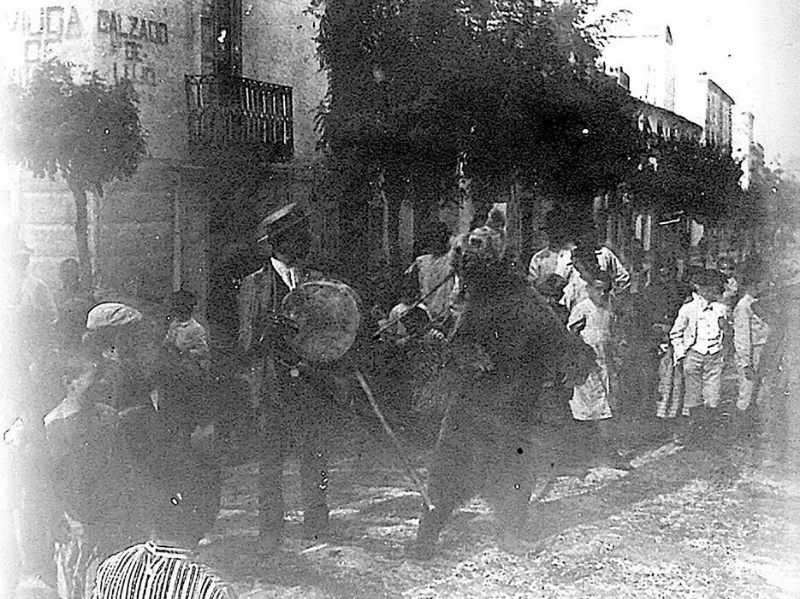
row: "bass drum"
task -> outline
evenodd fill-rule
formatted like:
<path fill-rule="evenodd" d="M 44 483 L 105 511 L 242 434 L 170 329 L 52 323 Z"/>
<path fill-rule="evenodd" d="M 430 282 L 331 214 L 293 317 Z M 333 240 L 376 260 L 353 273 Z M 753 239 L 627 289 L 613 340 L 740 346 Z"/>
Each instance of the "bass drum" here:
<path fill-rule="evenodd" d="M 288 340 L 293 349 L 306 361 L 312 363 L 329 363 L 342 357 L 349 349 L 355 341 L 361 321 L 359 296 L 351 287 L 338 281 L 322 279 L 303 283 L 286 295 L 282 302 L 282 313 L 297 326 L 297 332 Z"/>

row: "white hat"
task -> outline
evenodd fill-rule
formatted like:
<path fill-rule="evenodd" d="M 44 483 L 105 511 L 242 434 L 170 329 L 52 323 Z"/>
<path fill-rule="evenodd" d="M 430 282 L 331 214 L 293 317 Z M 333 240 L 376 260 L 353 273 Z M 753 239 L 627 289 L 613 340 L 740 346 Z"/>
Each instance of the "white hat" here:
<path fill-rule="evenodd" d="M 96 330 L 107 327 L 115 327 L 141 321 L 143 317 L 140 311 L 121 303 L 103 303 L 96 306 L 89 311 L 87 318 L 86 328 L 89 330 Z"/>

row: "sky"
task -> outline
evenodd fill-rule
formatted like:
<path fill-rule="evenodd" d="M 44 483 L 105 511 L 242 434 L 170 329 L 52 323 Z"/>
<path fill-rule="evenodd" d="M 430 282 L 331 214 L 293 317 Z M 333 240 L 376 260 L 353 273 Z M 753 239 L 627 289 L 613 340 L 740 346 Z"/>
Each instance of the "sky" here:
<path fill-rule="evenodd" d="M 800 173 L 800 112 L 797 108 L 800 96 L 800 0 L 600 0 L 599 5 L 602 13 L 623 8 L 631 11 L 631 19 L 642 19 L 649 22 L 669 25 L 673 36 L 676 67 L 690 73 L 705 71 L 735 99 L 737 110 L 748 110 L 755 116 L 754 139 L 763 145 L 768 162 L 778 156 L 782 165 Z"/>

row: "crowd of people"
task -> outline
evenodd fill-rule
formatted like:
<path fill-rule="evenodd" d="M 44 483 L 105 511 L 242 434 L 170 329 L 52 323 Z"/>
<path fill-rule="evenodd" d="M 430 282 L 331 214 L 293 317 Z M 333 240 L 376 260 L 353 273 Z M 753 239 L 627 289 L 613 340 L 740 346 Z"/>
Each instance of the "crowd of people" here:
<path fill-rule="evenodd" d="M 626 267 L 610 248 L 600 242 L 592 227 L 579 228 L 573 223 L 580 222 L 559 209 L 549 213 L 545 228 L 549 238 L 549 246 L 532 256 L 528 271 L 529 282 L 561 310 L 570 328 L 576 330 L 597 352 L 598 370 L 582 385 L 575 388 L 570 403 L 573 419 L 596 421 L 613 457 L 615 444 L 602 430 L 617 411 L 647 418 L 656 416 L 676 444 L 702 446 L 718 439 L 730 443 L 755 438 L 785 400 L 765 391 L 781 370 L 777 355 L 783 355 L 785 343 L 779 341 L 775 330 L 788 325 L 776 309 L 776 299 L 792 288 L 798 265 L 792 261 L 792 243 L 784 250 L 787 260 L 782 261 L 774 254 L 769 262 L 753 253 L 737 263 L 731 255 L 719 255 L 715 261 L 694 259 L 687 255 L 648 253 L 640 266 L 635 287 L 630 284 L 635 264 Z M 792 438 L 789 428 L 782 433 L 772 429 L 769 441 Z M 764 361 L 768 346 L 776 353 Z"/>
<path fill-rule="evenodd" d="M 219 425 L 235 410 L 252 410 L 243 417 L 259 440 L 259 549 L 267 555 L 279 550 L 284 534 L 283 465 L 292 447 L 300 456 L 305 538 L 318 543 L 329 535 L 327 439 L 329 410 L 347 384 L 342 373 L 374 349 L 367 334 L 338 365 L 310 364 L 287 343 L 293 324 L 281 315 L 282 298 L 302 284 L 325 276 L 304 258 L 310 245 L 300 220 L 291 217 L 276 224 L 262 241 L 263 267 L 242 280 L 238 295 L 238 349 L 250 387 L 245 404 L 224 405 L 216 394 L 222 384 L 204 325 L 195 316 L 196 298 L 184 289 L 171 294 L 166 318 L 149 318 L 128 302 L 99 300 L 83 289 L 76 260 L 64 260 L 60 270 L 62 286 L 55 295 L 29 271 L 30 252 L 24 248 L 8 249 L 4 276 L 3 359 L 3 437 L 2 534 L 16 561 L 4 563 L 0 592 L 11 597 L 20 573 L 37 575 L 63 597 L 126 597 L 146 563 L 150 588 L 160 589 L 178 569 L 193 573 L 183 580 L 205 587 L 203 597 L 225 597 L 229 592 L 218 576 L 191 558 L 191 550 L 214 523 L 220 503 Z M 595 366 L 584 380 L 571 386 L 548 379 L 549 392 L 574 420 L 596 426 L 602 455 L 613 468 L 629 468 L 630 458 L 610 422 L 620 413 L 661 419 L 676 444 L 704 447 L 713 439 L 737 440 L 762 434 L 774 460 L 793 460 L 800 447 L 798 340 L 800 265 L 790 258 L 766 262 L 753 255 L 738 263 L 724 255 L 710 268 L 675 255 L 647 255 L 645 269 L 632 269 L 575 216 L 556 208 L 546 218 L 547 247 L 535 253 L 528 264 L 527 279 L 564 328 L 593 349 Z M 419 383 L 430 374 L 425 366 L 407 367 L 428 350 L 435 361 L 458 329 L 462 288 L 454 264 L 465 238 L 453 238 L 443 225 L 430 238 L 427 252 L 416 258 L 403 275 L 399 300 L 387 313 L 372 309 L 381 344 L 393 348 L 394 376 L 396 394 L 404 396 L 405 407 L 437 422 L 445 408 L 441 393 Z M 497 237 L 489 242 L 505 245 L 504 228 L 490 218 L 485 229 Z M 373 370 L 387 365 L 372 359 Z"/>
<path fill-rule="evenodd" d="M 2 385 L 2 532 L 5 551 L 0 580 L 0 595 L 13 597 L 20 579 L 39 587 L 39 594 L 67 599 L 90 597 L 166 596 L 167 587 L 183 591 L 195 586 L 207 588 L 206 597 L 229 597 L 219 577 L 193 561 L 188 553 L 212 526 L 219 508 L 221 475 L 219 465 L 204 445 L 215 410 L 205 389 L 210 380 L 208 340 L 204 329 L 192 316 L 196 298 L 184 290 L 170 295 L 167 318 L 146 318 L 140 310 L 125 303 L 98 298 L 81 287 L 76 260 L 65 260 L 59 268 L 63 286 L 54 293 L 29 271 L 30 251 L 23 246 L 5 248 L 3 259 Z M 146 585 L 151 595 L 137 595 L 137 585 Z M 146 581 L 139 576 L 146 566 Z M 114 556 L 129 547 L 127 554 Z"/>
<path fill-rule="evenodd" d="M 635 264 L 626 267 L 610 248 L 599 241 L 592 227 L 575 228 L 576 219 L 557 209 L 549 214 L 545 228 L 551 243 L 532 257 L 528 271 L 529 281 L 563 311 L 569 328 L 581 326 L 579 333 L 595 350 L 598 357 L 598 373 L 574 390 L 570 405 L 574 419 L 596 421 L 600 431 L 617 411 L 661 419 L 675 444 L 703 445 L 718 435 L 728 435 L 728 441 L 755 434 L 759 423 L 765 419 L 756 414 L 771 401 L 759 391 L 769 368 L 762 364 L 761 356 L 771 336 L 765 296 L 771 289 L 787 284 L 757 255 L 750 255 L 737 264 L 730 255 L 718 256 L 714 264 L 680 255 L 650 252 L 641 262 L 635 287 L 630 284 Z M 615 442 L 606 435 L 610 448 Z"/>
<path fill-rule="evenodd" d="M 574 420 L 594 423 L 600 440 L 598 448 L 612 467 L 629 468 L 630 452 L 610 425 L 615 414 L 632 415 L 635 422 L 662 423 L 654 428 L 679 445 L 702 446 L 719 437 L 731 442 L 758 438 L 762 431 L 768 443 L 784 447 L 793 434 L 789 426 L 778 432 L 776 414 L 786 410 L 786 401 L 774 397 L 772 381 L 780 378 L 784 386 L 792 383 L 784 368 L 786 337 L 781 333 L 788 324 L 777 299 L 790 293 L 799 270 L 791 241 L 765 261 L 756 253 L 736 261 L 732 254 L 700 259 L 697 254 L 659 253 L 657 248 L 641 256 L 637 264 L 621 259 L 603 240 L 596 229 L 578 216 L 558 207 L 546 215 L 543 227 L 549 243 L 530 258 L 527 270 L 528 283 L 543 296 L 568 329 L 580 337 L 595 350 L 597 367 L 583 384 L 561 392 Z M 403 314 L 422 308 L 427 315 L 415 329 L 423 331 L 439 328 L 458 309 L 459 277 L 449 278 L 456 244 L 451 243 L 448 251 L 438 250 L 417 258 L 407 272 L 416 278 L 386 319 L 386 330 L 399 344 L 420 336 L 405 331 Z"/>

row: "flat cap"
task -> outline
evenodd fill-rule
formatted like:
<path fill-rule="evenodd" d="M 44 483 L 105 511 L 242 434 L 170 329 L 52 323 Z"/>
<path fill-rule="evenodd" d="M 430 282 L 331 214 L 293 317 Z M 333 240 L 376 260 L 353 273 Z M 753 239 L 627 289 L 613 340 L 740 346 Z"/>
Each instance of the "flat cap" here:
<path fill-rule="evenodd" d="M 117 327 L 132 323 L 142 321 L 142 313 L 131 307 L 121 303 L 113 303 L 109 302 L 100 304 L 91 309 L 88 313 L 86 327 L 89 330 L 96 330 L 108 327 Z"/>

